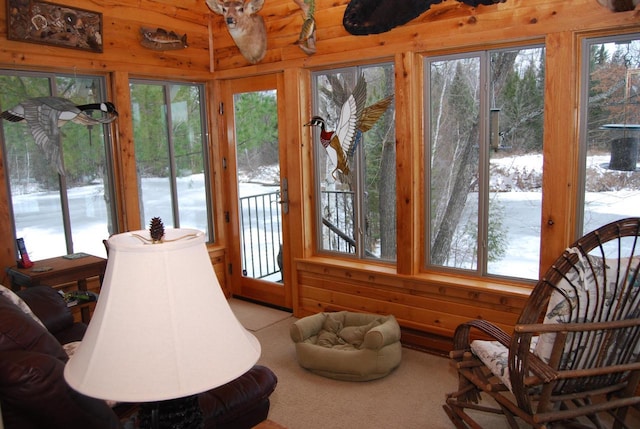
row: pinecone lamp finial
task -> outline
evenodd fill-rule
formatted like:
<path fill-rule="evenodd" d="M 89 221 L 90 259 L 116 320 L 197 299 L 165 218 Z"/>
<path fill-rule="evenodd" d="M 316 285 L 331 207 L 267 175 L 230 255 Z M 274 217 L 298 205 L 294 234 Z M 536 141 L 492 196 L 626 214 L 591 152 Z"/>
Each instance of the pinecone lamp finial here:
<path fill-rule="evenodd" d="M 163 239 L 165 233 L 164 226 L 160 217 L 153 217 L 151 220 L 149 230 L 151 238 L 153 243 L 162 243 Z"/>

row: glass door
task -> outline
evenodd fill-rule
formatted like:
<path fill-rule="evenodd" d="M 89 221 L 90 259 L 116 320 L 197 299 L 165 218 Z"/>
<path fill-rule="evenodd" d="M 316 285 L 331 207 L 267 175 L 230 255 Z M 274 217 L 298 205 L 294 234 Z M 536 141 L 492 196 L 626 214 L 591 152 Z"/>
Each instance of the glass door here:
<path fill-rule="evenodd" d="M 230 209 L 228 220 L 230 242 L 229 246 L 231 289 L 234 295 L 285 308 L 291 308 L 283 261 L 288 251 L 285 240 L 284 227 L 288 210 L 287 183 L 286 175 L 281 166 L 286 165 L 284 158 L 286 154 L 279 147 L 279 124 L 278 75 L 226 81 L 225 86 L 225 95 L 222 112 L 226 124 L 227 136 L 226 155 L 223 161 L 229 182 Z"/>

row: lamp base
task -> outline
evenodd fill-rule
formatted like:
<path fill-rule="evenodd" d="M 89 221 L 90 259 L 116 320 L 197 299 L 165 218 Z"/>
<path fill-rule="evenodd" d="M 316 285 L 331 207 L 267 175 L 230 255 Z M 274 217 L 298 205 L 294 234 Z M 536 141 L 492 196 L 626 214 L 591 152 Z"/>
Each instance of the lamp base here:
<path fill-rule="evenodd" d="M 139 427 L 142 429 L 203 429 L 203 416 L 198 401 L 198 396 L 194 395 L 188 397 L 162 401 L 141 404 L 139 414 Z"/>

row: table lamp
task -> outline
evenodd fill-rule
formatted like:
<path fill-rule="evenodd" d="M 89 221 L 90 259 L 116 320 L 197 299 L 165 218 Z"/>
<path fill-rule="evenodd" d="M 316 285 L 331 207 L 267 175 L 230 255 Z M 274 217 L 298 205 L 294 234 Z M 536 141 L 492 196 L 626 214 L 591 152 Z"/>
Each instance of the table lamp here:
<path fill-rule="evenodd" d="M 137 231 L 114 235 L 108 240 L 109 256 L 99 299 L 83 341 L 65 367 L 64 376 L 71 387 L 87 396 L 124 402 L 141 402 L 142 423 L 151 415 L 151 426 L 190 428 L 202 427 L 202 419 L 196 395 L 234 380 L 252 367 L 260 356 L 261 348 L 258 340 L 240 324 L 231 310 L 215 275 L 205 244 L 204 232 L 190 229 L 163 229 L 163 239 L 152 238 L 149 231 Z M 166 422 L 175 421 L 176 417 L 163 417 L 163 407 L 175 409 L 176 398 L 184 398 L 195 409 L 175 411 L 178 419 L 194 419 L 193 425 L 173 425 Z"/>

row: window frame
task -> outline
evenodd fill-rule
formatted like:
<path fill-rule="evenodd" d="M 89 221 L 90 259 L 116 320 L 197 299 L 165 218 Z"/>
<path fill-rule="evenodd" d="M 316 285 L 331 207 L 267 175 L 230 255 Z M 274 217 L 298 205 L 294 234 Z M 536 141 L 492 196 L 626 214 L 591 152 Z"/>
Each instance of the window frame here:
<path fill-rule="evenodd" d="M 60 78 L 71 79 L 91 79 L 98 83 L 96 99 L 97 102 L 108 99 L 107 80 L 106 75 L 85 73 L 81 74 L 43 71 L 0 69 L 0 75 L 32 78 L 47 79 L 48 83 L 50 96 L 54 97 L 58 96 L 58 86 L 56 80 Z M 104 124 L 102 130 L 104 138 L 105 174 L 109 180 L 104 184 L 104 194 L 111 196 L 107 209 L 107 226 L 111 228 L 109 235 L 119 231 L 119 222 L 117 205 L 113 152 L 114 138 L 110 124 Z M 58 174 L 59 186 L 58 193 L 62 219 L 62 230 L 65 241 L 66 253 L 71 254 L 75 252 L 73 236 L 72 223 L 66 176 Z M 11 187 L 10 173 L 7 166 L 5 180 L 8 194 L 11 201 L 8 205 L 8 209 L 11 220 L 11 227 L 14 245 L 17 234 Z M 7 160 L 6 144 L 4 140 L 1 148 L 3 159 Z M 27 244 L 27 250 L 31 252 L 34 247 Z M 3 105 L 3 109 L 13 107 Z M 65 151 L 63 143 L 60 151 Z M 64 139 L 63 132 L 60 137 Z"/>
<path fill-rule="evenodd" d="M 424 187 L 421 208 L 423 215 L 423 256 L 420 267 L 423 272 L 446 273 L 488 279 L 531 282 L 537 279 L 489 273 L 489 262 L 487 241 L 489 237 L 489 202 L 492 192 L 489 188 L 490 174 L 491 126 L 491 79 L 491 54 L 519 50 L 521 51 L 539 49 L 546 51 L 545 43 L 538 41 L 530 41 L 523 44 L 511 44 L 495 48 L 471 49 L 461 52 L 439 53 L 435 55 L 426 55 L 422 57 L 423 95 L 422 109 L 423 131 L 423 165 L 424 177 L 422 178 Z M 431 112 L 429 102 L 431 98 L 431 64 L 440 61 L 452 61 L 478 58 L 478 89 L 478 131 L 479 135 L 478 162 L 478 225 L 476 245 L 478 250 L 475 259 L 475 268 L 462 268 L 431 263 L 432 232 L 431 217 L 432 202 L 431 181 Z M 544 196 L 540 195 L 540 203 L 544 205 Z M 538 239 L 542 242 L 542 230 Z"/>
<path fill-rule="evenodd" d="M 579 84 L 579 117 L 578 140 L 578 187 L 579 191 L 576 196 L 575 219 L 574 232 L 575 237 L 580 237 L 589 232 L 585 230 L 585 216 L 587 177 L 587 160 L 589 145 L 589 105 L 591 76 L 590 71 L 591 47 L 600 44 L 629 42 L 633 40 L 640 41 L 640 32 L 620 33 L 604 35 L 586 35 L 580 37 Z"/>
<path fill-rule="evenodd" d="M 325 169 L 320 166 L 319 160 L 322 159 L 324 149 L 320 143 L 319 131 L 312 130 L 314 160 L 313 164 L 314 172 L 314 197 L 315 209 L 314 216 L 316 251 L 319 254 L 383 264 L 396 264 L 397 258 L 397 251 L 394 259 L 385 258 L 368 255 L 365 234 L 366 216 L 364 208 L 368 206 L 364 200 L 366 192 L 366 178 L 362 166 L 364 161 L 363 144 L 358 145 L 354 153 L 351 174 L 355 185 L 353 190 L 354 198 L 352 205 L 354 213 L 353 218 L 354 222 L 353 226 L 355 241 L 353 252 L 328 249 L 323 248 L 323 232 L 322 197 L 323 193 L 322 182 L 325 175 Z M 328 69 L 316 70 L 311 73 L 311 96 L 312 114 L 316 115 L 319 110 L 317 77 L 322 75 L 337 74 L 349 74 L 356 82 L 358 76 L 362 73 L 363 69 L 379 67 L 390 67 L 395 74 L 396 65 L 392 60 L 373 63 L 359 64 Z M 393 94 L 395 97 L 395 77 L 394 79 Z M 397 222 L 397 214 L 393 222 Z M 396 247 L 397 245 L 397 229 L 396 231 Z M 397 183 L 396 185 L 396 199 L 397 197 Z"/>
<path fill-rule="evenodd" d="M 177 170 L 174 153 L 175 153 L 174 137 L 172 131 L 173 119 L 171 107 L 171 86 L 190 86 L 199 88 L 199 95 L 201 134 L 202 138 L 201 146 L 205 188 L 204 192 L 207 216 L 206 217 L 207 231 L 204 231 L 207 244 L 215 243 L 216 236 L 215 232 L 213 199 L 212 194 L 213 188 L 211 182 L 211 165 L 209 157 L 209 131 L 207 97 L 207 84 L 200 82 L 145 78 L 129 78 L 129 88 L 133 85 L 152 85 L 162 87 L 165 112 L 167 146 L 169 161 L 169 180 L 171 201 L 172 223 L 174 228 L 180 228 L 180 216 L 177 180 Z M 150 219 L 144 219 L 144 202 L 141 194 L 139 215 L 141 224 L 145 225 Z M 132 131 L 135 137 L 135 124 L 132 119 Z M 135 138 L 134 139 L 134 152 L 135 150 Z M 165 222 L 165 227 L 170 223 Z M 137 155 L 135 161 L 137 166 Z"/>

